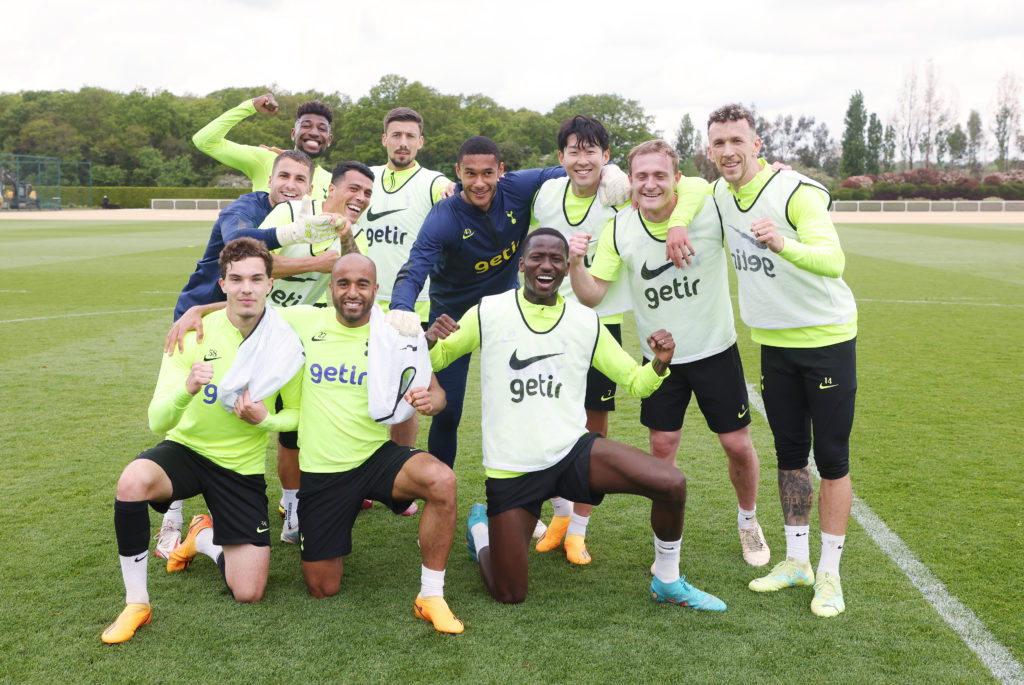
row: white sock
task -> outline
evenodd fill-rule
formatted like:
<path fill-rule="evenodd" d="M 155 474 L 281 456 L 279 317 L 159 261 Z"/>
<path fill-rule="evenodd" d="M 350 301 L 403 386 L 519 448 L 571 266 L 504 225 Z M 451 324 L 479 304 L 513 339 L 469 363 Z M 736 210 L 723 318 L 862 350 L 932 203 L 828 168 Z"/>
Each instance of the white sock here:
<path fill-rule="evenodd" d="M 222 547 L 213 542 L 213 532 L 212 528 L 207 528 L 202 530 L 197 534 L 195 539 L 197 552 L 201 553 L 209 557 L 215 562 L 222 552 Z"/>
<path fill-rule="evenodd" d="M 660 540 L 655 534 L 655 549 L 656 555 L 654 569 L 654 576 L 665 583 L 672 583 L 680 578 L 679 566 L 680 560 L 681 539 L 667 542 Z"/>
<path fill-rule="evenodd" d="M 476 523 L 470 531 L 473 539 L 475 548 L 478 555 L 485 548 L 489 546 L 489 535 L 487 523 Z"/>
<path fill-rule="evenodd" d="M 126 556 L 119 556 L 123 580 L 126 592 L 125 599 L 126 603 L 149 603 L 149 598 L 147 586 L 148 551 L 144 551 L 140 555 Z"/>
<path fill-rule="evenodd" d="M 554 510 L 554 516 L 569 517 L 572 513 L 572 502 L 563 498 L 557 496 L 550 499 Z"/>
<path fill-rule="evenodd" d="M 787 551 L 786 556 L 805 563 L 809 563 L 809 526 L 794 526 L 784 525 Z"/>
<path fill-rule="evenodd" d="M 425 598 L 428 597 L 444 597 L 443 590 L 444 586 L 445 570 L 438 571 L 429 569 L 425 565 L 421 565 L 421 583 L 420 596 Z"/>
<path fill-rule="evenodd" d="M 297 490 L 282 489 L 281 506 L 285 509 L 284 524 L 284 528 L 291 530 L 298 528 L 297 501 Z"/>
<path fill-rule="evenodd" d="M 576 535 L 585 536 L 587 526 L 589 522 L 589 516 L 583 517 L 572 512 L 566 535 Z"/>
<path fill-rule="evenodd" d="M 756 503 L 754 508 L 748 511 L 738 505 L 738 526 L 739 530 L 746 530 L 754 528 L 754 525 L 756 521 Z"/>
<path fill-rule="evenodd" d="M 172 522 L 177 524 L 179 528 L 183 525 L 182 508 L 183 501 L 177 500 L 172 502 L 163 517 L 162 526 Z"/>
<path fill-rule="evenodd" d="M 817 570 L 817 574 L 828 572 L 833 574 L 839 577 L 839 565 L 845 540 L 845 535 L 833 535 L 821 531 L 821 554 Z"/>

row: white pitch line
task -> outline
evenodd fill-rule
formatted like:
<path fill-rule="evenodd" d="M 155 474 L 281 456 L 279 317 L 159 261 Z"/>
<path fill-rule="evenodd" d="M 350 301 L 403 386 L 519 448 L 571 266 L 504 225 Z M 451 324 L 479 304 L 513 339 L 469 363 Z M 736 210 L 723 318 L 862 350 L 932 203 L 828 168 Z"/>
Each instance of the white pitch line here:
<path fill-rule="evenodd" d="M 0 324 L 46 320 L 81 317 L 128 314 L 133 313 L 161 311 L 168 311 L 165 306 L 160 308 L 134 309 L 128 310 L 80 313 L 73 313 L 47 316 L 0 320 Z"/>
<path fill-rule="evenodd" d="M 1007 685 L 1024 684 L 1024 668 L 973 613 L 970 609 L 948 591 L 944 585 L 914 554 L 910 549 L 863 500 L 853 495 L 852 516 L 872 539 L 904 573 L 935 610 L 981 660 L 997 680 Z M 755 384 L 747 383 L 749 401 L 756 411 L 766 418 L 763 401 Z M 821 478 L 812 462 L 809 468 L 816 478 Z"/>
<path fill-rule="evenodd" d="M 5 289 L 0 289 L 0 293 L 25 293 L 29 292 L 27 290 Z"/>
<path fill-rule="evenodd" d="M 994 303 L 959 301 L 919 300 L 878 299 L 864 298 L 857 298 L 858 302 L 890 303 L 895 304 L 928 304 L 941 305 L 964 306 L 1003 307 L 1019 308 L 1024 306 L 1024 304 Z"/>

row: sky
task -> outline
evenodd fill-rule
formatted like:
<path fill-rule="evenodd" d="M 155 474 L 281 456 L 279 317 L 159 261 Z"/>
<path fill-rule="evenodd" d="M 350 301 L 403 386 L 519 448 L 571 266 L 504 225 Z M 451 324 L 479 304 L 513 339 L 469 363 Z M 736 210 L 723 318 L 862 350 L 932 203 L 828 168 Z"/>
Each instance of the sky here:
<path fill-rule="evenodd" d="M 670 140 L 685 113 L 702 129 L 709 111 L 732 101 L 755 105 L 762 116 L 809 115 L 827 123 L 834 139 L 842 138 L 844 113 L 855 90 L 863 91 L 866 109 L 891 122 L 904 80 L 913 69 L 921 76 L 931 61 L 956 121 L 965 122 L 971 109 L 978 110 L 987 129 L 999 79 L 1009 71 L 1024 85 L 1024 3 L 1019 0 L 944 3 L 913 0 L 840 0 L 820 2 L 725 0 L 703 3 L 653 0 L 638 4 L 608 1 L 515 0 L 511 3 L 396 0 L 379 1 L 181 0 L 173 4 L 118 0 L 90 3 L 66 0 L 42 0 L 15 4 L 4 11 L 4 69 L 0 70 L 0 92 L 98 87 L 125 92 L 138 88 L 201 95 L 223 88 L 270 85 L 294 92 L 312 89 L 360 98 L 386 74 L 397 74 L 447 94 L 484 94 L 505 107 L 547 112 L 573 94 L 613 93 L 638 101 Z"/>

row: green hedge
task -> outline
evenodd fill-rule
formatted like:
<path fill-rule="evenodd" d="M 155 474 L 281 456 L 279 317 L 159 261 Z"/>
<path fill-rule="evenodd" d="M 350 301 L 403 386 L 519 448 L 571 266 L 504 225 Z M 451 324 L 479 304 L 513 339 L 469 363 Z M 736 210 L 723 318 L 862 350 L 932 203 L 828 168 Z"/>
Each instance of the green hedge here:
<path fill-rule="evenodd" d="M 247 192 L 247 189 L 233 188 L 198 187 L 126 187 L 92 186 L 92 205 L 90 204 L 89 186 L 64 186 L 59 189 L 63 207 L 76 207 L 100 206 L 104 195 L 108 195 L 110 203 L 119 205 L 123 208 L 149 208 L 151 199 L 171 198 L 178 199 L 234 199 Z M 57 186 L 38 186 L 37 191 L 40 198 L 45 202 L 58 195 Z"/>
<path fill-rule="evenodd" d="M 870 187 L 860 188 L 839 188 L 833 192 L 833 200 L 909 200 L 913 199 L 946 200 L 964 199 L 969 200 L 982 200 L 988 198 L 999 198 L 1005 200 L 1024 200 L 1024 183 L 1013 182 L 996 185 L 979 184 L 975 182 L 965 184 L 927 184 L 879 182 Z"/>

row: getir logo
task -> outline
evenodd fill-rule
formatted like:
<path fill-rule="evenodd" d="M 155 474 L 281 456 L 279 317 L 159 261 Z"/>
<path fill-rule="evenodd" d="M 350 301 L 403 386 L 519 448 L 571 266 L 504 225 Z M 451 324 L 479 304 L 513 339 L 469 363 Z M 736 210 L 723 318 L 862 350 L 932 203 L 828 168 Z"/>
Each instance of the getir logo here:
<path fill-rule="evenodd" d="M 648 302 L 647 306 L 651 309 L 657 309 L 661 302 L 666 302 L 676 299 L 680 299 L 697 296 L 700 279 L 696 278 L 691 283 L 686 275 L 681 281 L 677 278 L 673 278 L 671 286 L 668 284 L 660 286 L 660 288 L 651 287 L 644 289 L 644 295 Z"/>
<path fill-rule="evenodd" d="M 527 397 L 537 396 L 551 398 L 559 398 L 562 383 L 557 381 L 552 374 L 546 374 L 541 373 L 535 378 L 521 379 L 517 378 L 510 381 L 510 391 L 512 395 L 512 402 L 519 403 Z"/>
<path fill-rule="evenodd" d="M 395 226 L 388 225 L 381 228 L 366 228 L 366 237 L 368 246 L 381 243 L 388 244 L 404 245 L 408 233 Z"/>
<path fill-rule="evenodd" d="M 338 382 L 342 384 L 357 385 L 363 385 L 366 374 L 366 372 L 359 372 L 356 365 L 348 366 L 344 363 L 337 366 L 327 366 L 323 367 L 319 364 L 314 363 L 309 368 L 311 382 L 318 384 L 322 382 Z"/>
<path fill-rule="evenodd" d="M 513 259 L 519 246 L 518 242 L 513 240 L 508 248 L 486 261 L 477 262 L 474 266 L 477 273 L 482 274 L 487 272 L 493 267 L 497 267 Z"/>

